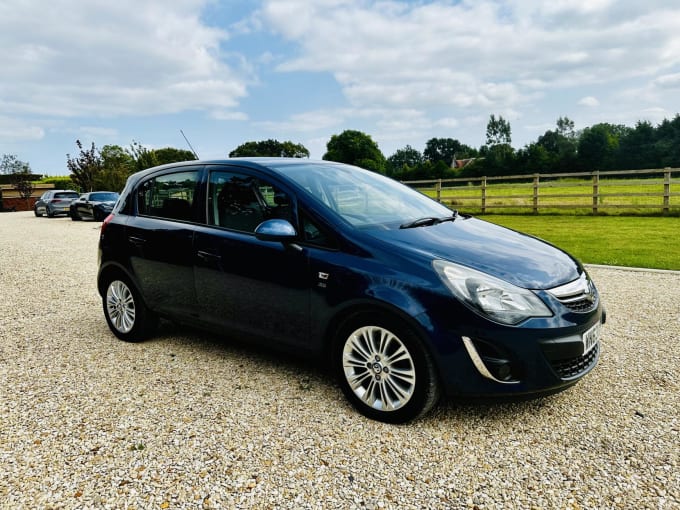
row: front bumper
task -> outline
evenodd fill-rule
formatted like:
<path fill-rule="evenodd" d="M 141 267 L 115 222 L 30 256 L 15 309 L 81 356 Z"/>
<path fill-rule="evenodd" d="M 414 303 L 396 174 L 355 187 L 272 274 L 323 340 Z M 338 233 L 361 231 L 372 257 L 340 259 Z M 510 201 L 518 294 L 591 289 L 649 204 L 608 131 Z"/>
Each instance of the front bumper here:
<path fill-rule="evenodd" d="M 466 314 L 463 308 L 458 308 L 462 316 L 458 316 L 453 309 L 445 315 L 427 313 L 417 320 L 428 330 L 445 392 L 450 396 L 467 397 L 497 397 L 515 395 L 536 395 L 553 393 L 569 387 L 586 375 L 597 365 L 601 350 L 601 341 L 586 347 L 584 335 L 598 324 L 606 322 L 606 311 L 599 301 L 588 313 L 568 311 L 550 318 L 531 319 L 519 326 L 503 326 Z"/>

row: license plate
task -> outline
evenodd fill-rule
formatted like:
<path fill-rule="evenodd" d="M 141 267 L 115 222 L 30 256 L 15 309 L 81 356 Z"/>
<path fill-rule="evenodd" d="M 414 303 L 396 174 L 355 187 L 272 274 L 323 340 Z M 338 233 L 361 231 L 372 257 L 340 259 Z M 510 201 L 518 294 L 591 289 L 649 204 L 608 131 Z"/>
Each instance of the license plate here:
<path fill-rule="evenodd" d="M 598 343 L 600 338 L 601 328 L 601 324 L 599 322 L 592 327 L 583 334 L 582 339 L 584 347 L 583 355 L 584 355 L 590 352 Z"/>

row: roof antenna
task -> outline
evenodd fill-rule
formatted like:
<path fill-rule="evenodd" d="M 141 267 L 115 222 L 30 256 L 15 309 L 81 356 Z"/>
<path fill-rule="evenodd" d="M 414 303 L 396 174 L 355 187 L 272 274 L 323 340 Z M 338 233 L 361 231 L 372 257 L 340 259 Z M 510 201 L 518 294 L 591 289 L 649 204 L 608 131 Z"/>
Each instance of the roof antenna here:
<path fill-rule="evenodd" d="M 196 152 L 187 138 L 181 129 L 180 128 L 180 132 L 184 138 L 186 142 L 190 148 L 196 159 L 196 160 L 200 160 L 200 159 Z"/>

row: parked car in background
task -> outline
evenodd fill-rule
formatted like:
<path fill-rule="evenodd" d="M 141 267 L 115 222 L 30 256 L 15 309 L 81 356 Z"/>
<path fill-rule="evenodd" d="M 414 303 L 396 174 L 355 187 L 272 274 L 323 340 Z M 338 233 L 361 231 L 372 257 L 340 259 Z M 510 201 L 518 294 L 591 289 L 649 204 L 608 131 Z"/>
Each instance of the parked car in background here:
<path fill-rule="evenodd" d="M 380 174 L 340 163 L 280 158 L 237 158 L 220 161 L 193 161 L 156 167 L 132 175 L 112 212 L 102 224 L 99 246 L 98 288 L 106 321 L 114 334 L 124 341 L 139 341 L 151 335 L 160 317 L 286 348 L 296 353 L 310 353 L 326 371 L 335 374 L 348 400 L 364 415 L 387 422 L 404 422 L 422 415 L 436 403 L 440 394 L 459 396 L 492 396 L 537 395 L 560 391 L 574 384 L 597 365 L 600 349 L 600 329 L 607 316 L 596 287 L 581 264 L 565 252 L 538 239 L 453 211 L 412 189 Z"/>
<path fill-rule="evenodd" d="M 63 214 L 68 215 L 71 202 L 79 196 L 78 192 L 71 190 L 49 190 L 42 195 L 36 202 L 34 206 L 34 215 L 40 217 L 45 213 L 48 217 L 52 217 Z"/>
<path fill-rule="evenodd" d="M 97 221 L 102 221 L 108 216 L 119 197 L 119 193 L 107 191 L 98 191 L 94 192 L 84 193 L 70 204 L 70 215 L 73 222 L 87 218 Z"/>

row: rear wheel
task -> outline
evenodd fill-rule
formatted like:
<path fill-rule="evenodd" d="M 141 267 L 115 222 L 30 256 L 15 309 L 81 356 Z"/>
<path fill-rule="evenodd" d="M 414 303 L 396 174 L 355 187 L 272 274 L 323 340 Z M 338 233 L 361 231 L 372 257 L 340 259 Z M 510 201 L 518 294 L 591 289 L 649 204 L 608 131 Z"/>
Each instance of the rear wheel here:
<path fill-rule="evenodd" d="M 401 423 L 409 421 L 427 413 L 438 400 L 440 391 L 435 368 L 430 356 L 413 330 L 402 321 L 386 314 L 361 312 L 350 317 L 340 327 L 334 343 L 333 362 L 343 391 L 348 399 L 358 411 L 370 418 L 389 423 Z"/>
<path fill-rule="evenodd" d="M 110 279 L 105 288 L 105 292 L 102 300 L 105 317 L 110 328 L 115 335 L 122 340 L 132 342 L 142 341 L 150 336 L 156 328 L 158 321 L 157 316 L 146 307 L 135 287 L 125 278 L 115 276 Z"/>
<path fill-rule="evenodd" d="M 51 211 L 49 207 L 46 207 L 46 213 L 49 218 L 53 218 L 55 216 L 54 212 Z"/>

